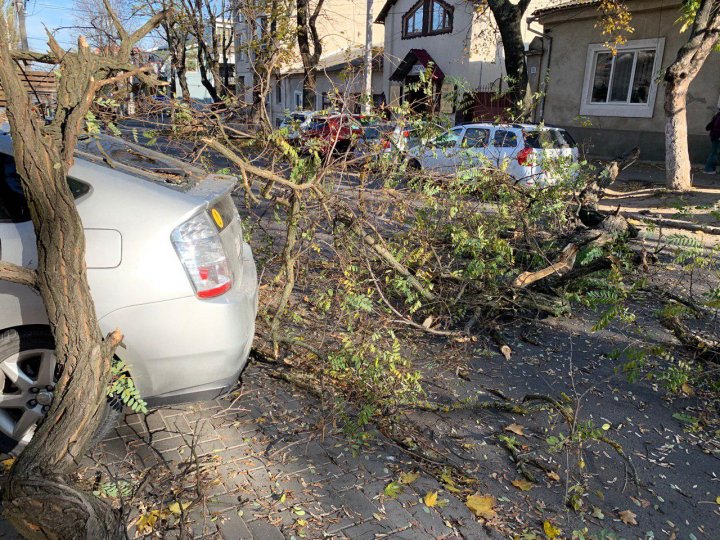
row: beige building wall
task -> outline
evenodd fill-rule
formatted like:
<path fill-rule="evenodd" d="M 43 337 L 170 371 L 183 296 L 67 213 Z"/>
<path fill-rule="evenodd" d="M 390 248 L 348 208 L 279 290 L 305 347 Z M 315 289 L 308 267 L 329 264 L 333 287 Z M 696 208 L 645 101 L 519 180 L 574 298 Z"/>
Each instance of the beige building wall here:
<path fill-rule="evenodd" d="M 663 104 L 664 86 L 656 83 L 655 98 L 646 116 L 607 116 L 599 112 L 588 113 L 581 110 L 583 101 L 588 59 L 588 49 L 594 44 L 603 44 L 605 39 L 596 27 L 597 11 L 593 7 L 559 11 L 540 17 L 549 38 L 545 40 L 544 57 L 549 59 L 549 79 L 544 106 L 537 115 L 547 122 L 567 127 L 574 137 L 585 144 L 591 155 L 613 157 L 639 145 L 642 160 L 664 160 L 664 119 Z M 713 52 L 689 89 L 687 112 L 690 154 L 694 163 L 704 162 L 709 150 L 709 139 L 704 128 L 718 107 L 720 98 L 720 53 Z M 679 15 L 680 2 L 665 3 L 655 0 L 631 0 L 629 6 L 633 14 L 632 25 L 636 30 L 629 38 L 629 46 L 634 41 L 664 39 L 664 45 L 656 77 L 674 60 L 679 49 L 687 40 L 688 33 L 679 34 L 680 27 L 675 22 Z"/>
<path fill-rule="evenodd" d="M 445 83 L 457 84 L 466 90 L 488 89 L 501 90 L 504 84 L 502 80 L 505 75 L 504 54 L 497 26 L 490 11 L 478 12 L 474 3 L 463 0 L 445 0 L 454 7 L 453 33 L 419 37 L 403 38 L 402 17 L 416 4 L 418 0 L 397 0 L 389 10 L 385 19 L 385 60 L 384 93 L 392 99 L 398 99 L 400 94 L 400 85 L 388 79 L 411 49 L 423 49 L 427 51 L 444 73 L 446 78 Z M 527 17 L 535 10 L 550 5 L 556 4 L 559 0 L 533 0 L 526 12 Z M 524 17 L 522 27 L 522 32 L 526 47 L 537 34 L 532 31 Z M 542 31 L 542 27 L 535 23 L 531 27 L 537 32 Z"/>
<path fill-rule="evenodd" d="M 325 0 L 316 26 L 323 46 L 323 58 L 335 55 L 364 46 L 366 41 L 366 2 L 362 0 Z M 251 26 L 239 19 L 236 34 L 236 72 L 239 77 L 244 77 L 246 91 L 244 100 L 251 102 L 254 77 L 252 58 L 242 52 L 241 40 L 251 40 Z M 274 115 L 278 110 L 290 109 L 294 110 L 294 93 L 298 90 L 294 82 L 288 82 L 288 87 L 281 104 L 275 102 L 275 96 L 271 101 L 271 109 Z M 280 67 L 280 72 L 294 71 L 302 65 L 299 50 L 295 44 L 292 63 Z M 384 32 L 382 25 L 373 24 L 373 46 L 382 47 Z M 377 0 L 373 3 L 376 16 L 382 6 Z"/>

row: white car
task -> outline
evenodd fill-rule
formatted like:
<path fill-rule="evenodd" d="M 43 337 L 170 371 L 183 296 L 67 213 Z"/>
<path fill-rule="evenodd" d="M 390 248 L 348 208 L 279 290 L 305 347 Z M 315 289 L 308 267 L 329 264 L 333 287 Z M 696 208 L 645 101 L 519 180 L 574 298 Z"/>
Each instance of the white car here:
<path fill-rule="evenodd" d="M 319 113 L 312 111 L 298 111 L 291 113 L 283 119 L 279 126 L 279 129 L 287 130 L 286 138 L 291 141 L 299 139 L 303 130 L 307 129 L 313 117 Z"/>
<path fill-rule="evenodd" d="M 455 127 L 425 144 L 414 147 L 409 152 L 410 167 L 450 174 L 485 167 L 495 168 L 506 172 L 519 184 L 527 187 L 552 185 L 558 181 L 558 168 L 577 162 L 578 150 L 575 142 L 566 130 L 560 128 L 534 124 L 507 124 L 473 123 Z"/>
<path fill-rule="evenodd" d="M 164 155 L 119 139 L 104 137 L 79 140 L 75 163 L 67 178 L 85 231 L 87 274 L 101 331 L 106 333 L 118 327 L 125 336 L 115 355 L 127 366 L 141 397 L 151 406 L 213 398 L 235 385 L 247 361 L 254 335 L 258 290 L 256 268 L 250 247 L 243 239 L 241 220 L 230 194 L 237 179 L 209 174 Z M 53 340 L 43 302 L 33 289 L 0 280 L 0 452 L 19 452 L 27 443 L 55 397 L 56 365 Z M 0 259 L 30 268 L 37 267 L 36 238 L 15 166 L 12 142 L 6 126 L 0 126 Z M 97 152 L 100 143 L 106 154 Z"/>

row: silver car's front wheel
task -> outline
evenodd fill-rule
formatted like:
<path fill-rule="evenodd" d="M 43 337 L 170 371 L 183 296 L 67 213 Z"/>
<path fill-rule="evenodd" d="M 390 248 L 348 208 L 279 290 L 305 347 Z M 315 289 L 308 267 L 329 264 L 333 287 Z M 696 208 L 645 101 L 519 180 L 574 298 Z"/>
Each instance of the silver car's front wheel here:
<path fill-rule="evenodd" d="M 0 452 L 18 454 L 27 444 L 34 434 L 36 425 L 47 413 L 54 398 L 56 375 L 56 361 L 52 336 L 47 330 L 38 328 L 21 328 L 16 330 L 9 330 L 0 334 Z"/>

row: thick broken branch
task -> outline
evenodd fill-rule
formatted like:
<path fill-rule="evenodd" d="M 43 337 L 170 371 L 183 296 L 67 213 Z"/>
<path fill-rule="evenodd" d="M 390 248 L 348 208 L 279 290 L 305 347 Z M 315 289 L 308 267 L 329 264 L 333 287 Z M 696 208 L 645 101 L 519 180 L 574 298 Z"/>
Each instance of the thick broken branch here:
<path fill-rule="evenodd" d="M 712 360 L 720 357 L 720 341 L 712 339 L 692 330 L 677 316 L 664 316 L 659 320 L 663 326 L 672 332 L 675 337 L 687 348 L 696 354 L 697 358 L 708 360 Z"/>
<path fill-rule="evenodd" d="M 561 276 L 572 269 L 577 255 L 580 249 L 578 245 L 570 243 L 563 249 L 561 253 L 551 265 L 538 271 L 532 272 L 525 271 L 517 277 L 513 282 L 513 286 L 523 288 L 547 277 L 554 274 Z"/>
<path fill-rule="evenodd" d="M 0 280 L 2 280 L 27 286 L 32 288 L 37 289 L 37 275 L 36 271 L 4 261 L 0 261 Z"/>
<path fill-rule="evenodd" d="M 314 184 L 311 182 L 300 184 L 293 183 L 272 172 L 253 165 L 243 159 L 233 151 L 224 145 L 212 139 L 204 138 L 201 141 L 231 161 L 245 172 L 278 184 L 296 191 L 303 191 L 313 188 Z"/>

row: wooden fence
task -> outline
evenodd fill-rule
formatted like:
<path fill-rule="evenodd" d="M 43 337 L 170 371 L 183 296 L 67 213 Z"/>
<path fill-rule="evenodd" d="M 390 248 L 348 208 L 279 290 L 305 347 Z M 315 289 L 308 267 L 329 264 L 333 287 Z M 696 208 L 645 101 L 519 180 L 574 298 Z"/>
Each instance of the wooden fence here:
<path fill-rule="evenodd" d="M 55 74 L 50 72 L 40 71 L 22 71 L 21 78 L 33 103 L 38 104 L 44 108 L 51 108 L 55 102 L 56 98 L 56 87 L 57 89 Z M 6 97 L 0 85 L 0 107 L 6 107 Z"/>

